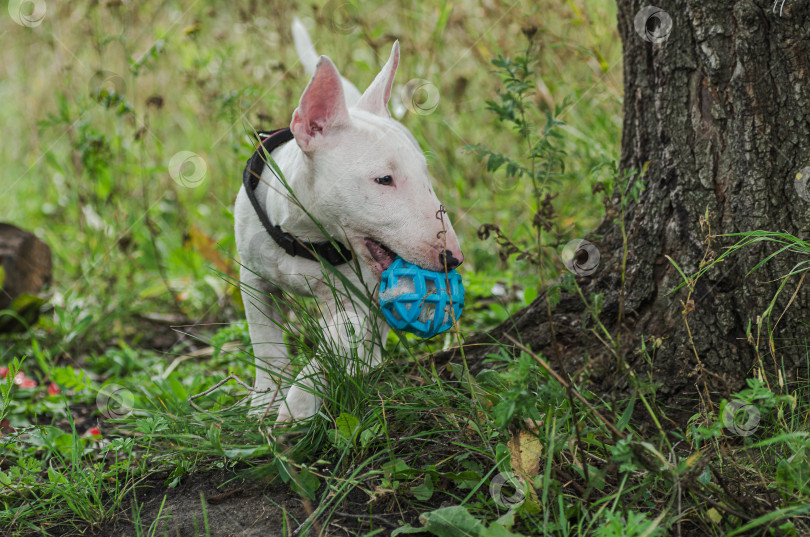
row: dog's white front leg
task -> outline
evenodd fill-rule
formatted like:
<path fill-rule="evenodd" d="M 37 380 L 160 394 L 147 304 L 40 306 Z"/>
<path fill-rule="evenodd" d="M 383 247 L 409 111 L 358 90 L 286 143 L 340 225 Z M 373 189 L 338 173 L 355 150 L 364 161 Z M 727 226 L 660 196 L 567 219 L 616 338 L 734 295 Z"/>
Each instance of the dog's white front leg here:
<path fill-rule="evenodd" d="M 351 375 L 363 374 L 380 363 L 381 359 L 381 342 L 387 335 L 388 326 L 364 309 L 352 304 L 345 304 L 344 309 L 331 316 L 331 323 L 328 327 L 328 332 L 332 345 L 331 350 L 343 363 L 345 371 Z"/>
<path fill-rule="evenodd" d="M 372 328 L 372 321 L 367 312 L 346 311 L 345 309 L 331 314 L 323 322 L 322 328 L 326 341 L 321 343 L 318 354 L 296 378 L 286 397 L 285 402 L 279 410 L 278 422 L 287 423 L 296 420 L 303 420 L 314 416 L 319 410 L 322 400 L 318 394 L 327 386 L 324 372 L 334 371 L 338 375 L 356 375 L 364 373 L 381 362 L 381 350 L 378 338 L 387 336 L 388 326 L 378 321 L 376 333 Z M 337 380 L 330 377 L 330 381 Z"/>
<path fill-rule="evenodd" d="M 282 318 L 278 308 L 273 302 L 273 298 L 263 293 L 273 294 L 268 282 L 243 267 L 240 276 L 242 284 L 242 295 L 255 361 L 255 372 L 254 391 L 251 397 L 250 415 L 262 416 L 269 405 L 274 409 L 279 407 L 281 403 L 286 397 L 290 379 L 285 377 L 289 374 L 289 360 L 282 331 L 278 324 Z"/>
<path fill-rule="evenodd" d="M 298 375 L 287 393 L 286 397 L 278 412 L 277 422 L 284 423 L 308 419 L 317 413 L 321 404 L 321 399 L 318 393 L 324 386 L 324 379 L 316 359 L 314 359 Z"/>

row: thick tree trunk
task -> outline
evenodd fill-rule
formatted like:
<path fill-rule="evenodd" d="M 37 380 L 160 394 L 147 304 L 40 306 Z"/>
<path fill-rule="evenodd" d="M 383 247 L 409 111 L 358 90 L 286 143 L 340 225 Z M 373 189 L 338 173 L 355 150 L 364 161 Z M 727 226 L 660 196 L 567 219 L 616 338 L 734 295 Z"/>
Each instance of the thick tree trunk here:
<path fill-rule="evenodd" d="M 668 294 L 683 280 L 665 256 L 671 257 L 688 274 L 696 273 L 707 249 L 706 236 L 761 229 L 785 232 L 807 239 L 810 223 L 810 182 L 804 191 L 795 176 L 810 165 L 810 5 L 807 1 L 786 0 L 781 16 L 770 0 L 661 0 L 657 16 L 649 8 L 639 16 L 641 36 L 633 25 L 637 14 L 646 4 L 633 0 L 618 0 L 620 33 L 624 46 L 624 117 L 620 169 L 624 171 L 648 169 L 643 178 L 645 191 L 627 213 L 628 255 L 624 298 L 623 349 L 628 362 L 639 363 L 640 336 L 663 339 L 654 356 L 653 369 L 665 398 L 694 385 L 699 357 L 710 386 L 724 393 L 737 388 L 758 362 L 757 348 L 746 336 L 747 326 L 756 334 L 757 321 L 778 289 L 779 277 L 788 273 L 798 259 L 792 253 L 779 256 L 749 276 L 748 272 L 773 249 L 763 245 L 742 250 L 701 278 L 686 309 L 691 338 L 682 315 L 687 289 Z M 594 292 L 606 294 L 602 320 L 614 330 L 622 296 L 621 273 L 623 244 L 621 234 L 611 217 L 587 238 L 597 245 L 603 258 L 596 274 L 578 280 L 586 296 Z M 775 331 L 776 354 L 772 357 L 764 339 L 759 342 L 759 355 L 769 373 L 778 365 L 791 369 L 805 359 L 810 319 L 810 286 L 802 286 Z M 507 333 L 552 357 L 552 330 L 543 296 L 491 333 L 472 338 L 467 352 L 471 362 L 493 350 L 485 344 L 494 340 L 508 342 Z M 552 313 L 555 338 L 566 360 L 595 355 L 594 339 L 582 326 L 582 303 L 578 297 L 565 296 Z M 774 322 L 786 307 L 801 278 L 792 277 L 775 308 Z M 715 257 L 734 239 L 717 237 L 711 244 Z M 667 30 L 668 16 L 673 24 L 665 41 L 655 39 Z M 579 364 L 565 361 L 568 374 Z"/>

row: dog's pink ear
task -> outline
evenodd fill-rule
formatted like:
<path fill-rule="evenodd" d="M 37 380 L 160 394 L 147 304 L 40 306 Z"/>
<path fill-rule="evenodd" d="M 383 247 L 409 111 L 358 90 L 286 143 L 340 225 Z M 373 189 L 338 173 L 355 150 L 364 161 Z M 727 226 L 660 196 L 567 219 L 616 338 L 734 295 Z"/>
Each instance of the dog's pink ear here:
<path fill-rule="evenodd" d="M 314 149 L 332 129 L 349 120 L 348 113 L 339 72 L 330 59 L 325 56 L 321 56 L 316 67 L 316 71 L 301 97 L 298 108 L 294 112 L 290 128 L 301 150 L 308 151 Z"/>
<path fill-rule="evenodd" d="M 396 41 L 393 46 L 388 60 L 380 72 L 358 101 L 356 107 L 384 117 L 391 117 L 388 108 L 388 103 L 390 99 L 394 77 L 398 66 L 400 54 L 398 41 Z"/>

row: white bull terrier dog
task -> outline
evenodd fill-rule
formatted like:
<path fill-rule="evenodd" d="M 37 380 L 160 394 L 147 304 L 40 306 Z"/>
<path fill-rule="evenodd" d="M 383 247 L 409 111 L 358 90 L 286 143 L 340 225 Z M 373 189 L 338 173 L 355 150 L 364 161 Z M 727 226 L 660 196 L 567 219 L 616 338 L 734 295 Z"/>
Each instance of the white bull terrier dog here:
<path fill-rule="evenodd" d="M 327 279 L 334 277 L 312 252 L 316 253 L 361 290 L 360 278 L 376 289 L 383 271 L 398 257 L 431 271 L 452 270 L 464 260 L 455 232 L 433 190 L 425 158 L 414 136 L 388 113 L 388 105 L 399 60 L 399 43 L 395 42 L 385 66 L 363 94 L 341 76 L 329 57 L 318 57 L 303 25 L 297 20 L 293 24 L 294 43 L 304 66 L 311 77 L 288 127 L 264 139 L 245 172 L 244 182 L 235 203 L 235 235 L 242 266 L 240 278 L 256 369 L 250 414 L 264 414 L 270 405 L 278 411 L 277 423 L 285 423 L 315 416 L 321 403 L 314 382 L 323 375 L 316 358 L 291 382 L 289 378 L 290 363 L 281 328 L 281 314 L 271 297 L 282 292 L 316 297 L 324 313 L 323 325 L 327 336 L 339 345 L 347 343 L 346 322 L 351 324 L 351 332 L 369 340 L 377 333 L 384 342 L 389 328 L 378 315 L 371 315 L 366 305 L 340 304 Z M 366 354 L 355 372 L 377 365 L 382 357 L 379 345 L 362 345 L 358 352 Z M 268 151 L 286 179 L 286 188 L 260 153 Z"/>

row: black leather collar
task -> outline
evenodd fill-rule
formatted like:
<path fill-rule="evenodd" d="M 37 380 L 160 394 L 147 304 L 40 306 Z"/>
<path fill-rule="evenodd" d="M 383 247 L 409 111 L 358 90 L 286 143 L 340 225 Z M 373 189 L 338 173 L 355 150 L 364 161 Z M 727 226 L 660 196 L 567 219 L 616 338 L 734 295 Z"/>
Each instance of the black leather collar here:
<path fill-rule="evenodd" d="M 334 266 L 343 264 L 352 259 L 352 252 L 342 244 L 336 241 L 332 242 L 312 242 L 304 241 L 282 230 L 280 226 L 272 224 L 258 202 L 255 191 L 259 183 L 267 156 L 275 149 L 284 143 L 293 139 L 293 134 L 289 128 L 267 132 L 261 131 L 257 133 L 259 145 L 249 160 L 243 174 L 243 182 L 245 190 L 252 205 L 263 226 L 272 239 L 291 256 L 298 256 L 309 260 L 318 261 L 319 257 Z"/>

